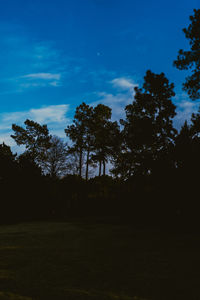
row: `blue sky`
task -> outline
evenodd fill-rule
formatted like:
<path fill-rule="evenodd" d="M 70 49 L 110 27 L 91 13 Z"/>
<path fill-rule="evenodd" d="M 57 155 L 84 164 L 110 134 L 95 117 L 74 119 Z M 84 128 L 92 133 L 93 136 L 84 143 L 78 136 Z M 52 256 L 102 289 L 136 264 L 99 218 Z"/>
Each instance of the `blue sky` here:
<path fill-rule="evenodd" d="M 123 108 L 133 100 L 133 87 L 142 84 L 146 70 L 150 69 L 156 73 L 164 72 L 170 81 L 175 83 L 176 96 L 173 101 L 177 106 L 176 126 L 180 127 L 184 120 L 189 117 L 192 111 L 196 111 L 199 105 L 198 101 L 192 102 L 182 90 L 181 85 L 187 73 L 174 68 L 172 64 L 180 48 L 187 49 L 189 44 L 181 30 L 189 24 L 189 17 L 198 6 L 198 1 L 192 0 L 161 1 L 155 0 L 61 0 L 0 0 L 0 98 L 0 142 L 4 141 L 10 145 L 14 145 L 10 137 L 12 122 L 22 125 L 26 118 L 32 119 L 42 124 L 47 124 L 52 133 L 64 138 L 64 129 L 72 120 L 75 107 L 84 101 L 89 104 L 103 103 L 112 107 L 114 120 L 123 117 Z"/>

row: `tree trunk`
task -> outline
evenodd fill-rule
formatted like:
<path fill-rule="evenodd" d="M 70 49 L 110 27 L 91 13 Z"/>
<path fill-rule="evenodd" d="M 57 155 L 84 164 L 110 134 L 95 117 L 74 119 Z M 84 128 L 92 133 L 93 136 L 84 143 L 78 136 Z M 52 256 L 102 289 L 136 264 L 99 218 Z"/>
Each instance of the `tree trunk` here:
<path fill-rule="evenodd" d="M 104 159 L 103 161 L 103 176 L 107 175 L 106 174 L 106 164 Z"/>
<path fill-rule="evenodd" d="M 79 160 L 79 176 L 82 177 L 82 157 L 83 153 L 82 149 L 80 149 Z"/>
<path fill-rule="evenodd" d="M 100 159 L 99 164 L 99 176 L 101 176 L 101 173 L 102 163 Z"/>
<path fill-rule="evenodd" d="M 88 180 L 88 176 L 89 166 L 89 159 L 90 151 L 88 148 L 87 152 L 86 165 L 86 175 L 85 173 L 86 182 Z"/>

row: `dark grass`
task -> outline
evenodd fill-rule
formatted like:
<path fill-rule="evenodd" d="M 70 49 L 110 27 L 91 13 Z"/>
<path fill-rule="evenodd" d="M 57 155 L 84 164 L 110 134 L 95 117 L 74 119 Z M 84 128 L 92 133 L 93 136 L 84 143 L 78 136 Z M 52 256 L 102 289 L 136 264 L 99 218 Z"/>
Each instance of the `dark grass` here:
<path fill-rule="evenodd" d="M 0 299 L 26 300 L 35 299 L 58 300 L 62 299 L 117 300 L 166 299 L 170 300 L 175 299 L 200 299 L 200 233 L 162 233 L 161 231 L 136 229 L 130 225 L 108 224 L 102 223 L 60 222 L 38 222 L 1 226 L 0 230 Z"/>

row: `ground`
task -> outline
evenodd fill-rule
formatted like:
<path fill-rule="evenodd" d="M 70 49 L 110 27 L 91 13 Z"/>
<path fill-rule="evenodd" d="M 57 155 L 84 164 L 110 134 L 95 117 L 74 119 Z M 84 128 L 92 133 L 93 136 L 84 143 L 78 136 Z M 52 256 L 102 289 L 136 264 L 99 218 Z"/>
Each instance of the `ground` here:
<path fill-rule="evenodd" d="M 200 299 L 200 234 L 164 232 L 153 229 L 146 230 L 137 229 L 132 225 L 124 225 L 103 223 L 79 222 L 39 222 L 0 226 L 0 300 L 46 300 L 81 299 L 96 300 L 131 300 L 194 299 Z"/>

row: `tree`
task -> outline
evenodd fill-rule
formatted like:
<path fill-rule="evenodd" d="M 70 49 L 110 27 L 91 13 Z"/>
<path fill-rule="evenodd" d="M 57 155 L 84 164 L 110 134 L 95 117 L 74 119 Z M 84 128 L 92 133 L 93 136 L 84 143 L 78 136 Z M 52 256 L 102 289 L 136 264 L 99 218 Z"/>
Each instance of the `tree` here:
<path fill-rule="evenodd" d="M 24 145 L 26 149 L 26 151 L 25 151 L 33 161 L 37 163 L 39 166 L 43 167 L 45 161 L 47 157 L 47 152 L 51 145 L 50 141 L 51 139 L 51 135 L 50 135 L 48 130 L 47 125 L 41 125 L 36 122 L 27 119 L 24 123 L 25 125 L 25 129 L 22 127 L 15 124 L 11 125 L 14 132 L 15 133 L 11 136 L 19 146 Z"/>
<path fill-rule="evenodd" d="M 196 177 L 198 178 L 198 176 L 200 165 L 200 155 L 199 157 L 200 149 L 200 107 L 197 113 L 193 113 L 191 117 L 191 122 L 190 129 L 192 140 L 191 154 L 191 158 L 192 162 L 191 165 L 193 165 L 193 173 L 196 173 Z"/>
<path fill-rule="evenodd" d="M 195 138 L 199 138 L 200 136 L 199 137 L 200 133 L 200 106 L 197 113 L 192 113 L 191 120 L 191 133 L 194 139 Z"/>
<path fill-rule="evenodd" d="M 91 107 L 83 102 L 80 106 L 77 107 L 75 113 L 74 117 L 73 124 L 68 126 L 65 130 L 66 135 L 72 140 L 73 144 L 69 148 L 69 152 L 70 154 L 74 153 L 78 153 L 79 157 L 79 176 L 82 177 L 82 170 L 85 151 L 86 153 L 86 173 L 85 175 L 87 181 L 88 177 L 88 170 L 90 162 L 90 153 L 92 149 L 93 141 L 92 131 L 93 123 L 93 107 Z"/>
<path fill-rule="evenodd" d="M 134 174 L 139 174 L 146 175 L 152 172 L 157 161 L 162 157 L 164 152 L 167 156 L 170 144 L 172 144 L 176 131 L 173 127 L 172 120 L 175 115 L 175 106 L 170 99 L 175 95 L 173 90 L 174 86 L 171 82 L 171 85 L 163 73 L 159 74 L 155 74 L 148 70 L 144 79 L 144 83 L 142 89 L 135 87 L 135 99 L 132 104 L 130 104 L 125 107 L 126 119 L 120 121 L 123 128 L 122 132 L 123 140 L 123 148 L 117 159 L 115 164 L 118 170 L 119 174 L 123 174 L 124 177 L 128 177 Z"/>
<path fill-rule="evenodd" d="M 20 180 L 22 177 L 24 182 L 25 181 L 27 185 L 27 181 L 30 181 L 30 177 L 32 182 L 37 178 L 40 178 L 42 175 L 42 171 L 40 166 L 33 160 L 32 155 L 31 156 L 28 152 L 24 152 L 17 157 L 17 161 L 19 170 Z"/>
<path fill-rule="evenodd" d="M 3 142 L 4 143 L 0 144 L 0 179 L 1 181 L 5 179 L 11 178 L 16 173 L 15 171 L 17 170 L 16 155 L 18 154 L 13 154 L 10 147 Z"/>
<path fill-rule="evenodd" d="M 69 146 L 67 149 L 67 175 L 75 175 L 79 174 L 79 156 L 77 152 L 71 152 L 71 148 Z"/>
<path fill-rule="evenodd" d="M 186 78 L 186 82 L 183 85 L 183 89 L 188 92 L 189 95 L 191 99 L 195 100 L 200 98 L 200 9 L 194 9 L 194 15 L 190 16 L 190 20 L 191 22 L 188 28 L 184 28 L 183 31 L 184 32 L 186 37 L 189 41 L 190 46 L 190 50 L 189 51 L 179 50 L 177 60 L 174 61 L 174 64 L 178 69 L 182 70 L 186 70 L 190 69 L 192 73 L 191 75 Z"/>
<path fill-rule="evenodd" d="M 191 153 L 193 141 L 193 136 L 191 128 L 192 127 L 188 125 L 187 121 L 185 121 L 179 133 L 176 137 L 175 142 L 175 152 L 177 167 L 179 169 L 188 169 L 194 166 L 191 166 L 191 162 L 192 156 L 191 157 L 192 151 Z"/>
<path fill-rule="evenodd" d="M 191 123 L 189 126 L 186 120 L 183 126 L 182 126 L 180 131 L 175 140 L 175 149 L 177 165 L 177 168 L 181 170 L 182 173 L 187 174 L 190 178 L 195 174 L 196 177 L 199 172 L 200 164 L 199 152 L 200 150 L 200 109 L 197 113 L 193 113 L 191 117 Z"/>
<path fill-rule="evenodd" d="M 103 166 L 103 174 L 105 177 L 106 171 L 106 162 L 107 164 L 109 158 L 112 154 L 115 146 L 115 139 L 117 138 L 119 130 L 119 126 L 118 126 L 117 122 L 112 122 L 111 119 L 112 112 L 110 107 L 107 106 L 102 104 L 98 104 L 94 109 L 94 114 L 93 116 L 94 120 L 93 124 L 94 144 L 94 153 L 92 156 L 93 161 L 99 163 L 99 176 L 101 176 L 102 170 L 102 164 Z"/>
<path fill-rule="evenodd" d="M 43 168 L 47 174 L 48 174 L 52 177 L 59 177 L 65 175 L 68 168 L 68 162 L 67 157 L 68 153 L 67 148 L 67 144 L 62 141 L 62 139 L 57 136 L 52 136 L 50 140 L 50 146 L 47 151 L 46 154 L 46 158 L 43 162 L 42 164 Z"/>
<path fill-rule="evenodd" d="M 17 154 L 13 154 L 11 150 L 10 146 L 7 145 L 3 142 L 4 143 L 0 144 L 0 158 L 2 162 L 6 160 L 9 160 L 13 162 L 15 161 Z"/>
<path fill-rule="evenodd" d="M 199 180 L 200 158 L 199 154 L 200 152 L 200 112 L 192 114 L 191 121 L 191 125 L 185 122 L 176 138 L 175 143 L 176 166 L 176 186 L 174 189 L 175 197 L 174 206 L 176 202 L 178 209 L 182 216 L 187 217 L 187 222 L 190 223 L 198 219 L 199 206 L 199 197 L 197 196 L 199 193 Z"/>

